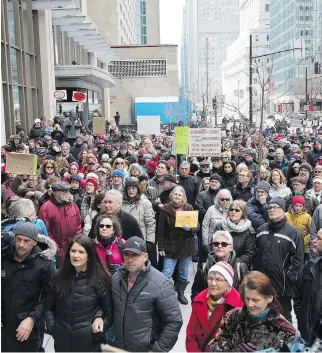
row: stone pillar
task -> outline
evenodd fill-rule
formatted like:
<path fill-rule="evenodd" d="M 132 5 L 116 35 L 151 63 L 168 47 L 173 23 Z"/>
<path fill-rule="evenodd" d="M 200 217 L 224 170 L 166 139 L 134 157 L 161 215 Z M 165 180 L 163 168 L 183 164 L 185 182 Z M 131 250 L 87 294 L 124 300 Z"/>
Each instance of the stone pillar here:
<path fill-rule="evenodd" d="M 111 114 L 110 97 L 110 89 L 108 88 L 104 88 L 103 91 L 103 100 L 104 112 L 104 116 L 110 123 L 112 118 Z"/>
<path fill-rule="evenodd" d="M 43 100 L 42 100 L 44 116 L 48 119 L 53 119 L 56 112 L 56 102 L 53 96 L 53 93 L 55 89 L 55 79 L 54 56 L 53 44 L 52 25 L 52 18 L 50 10 L 45 10 L 43 11 L 38 11 L 39 38 L 40 52 L 41 76 L 42 88 L 42 92 Z"/>

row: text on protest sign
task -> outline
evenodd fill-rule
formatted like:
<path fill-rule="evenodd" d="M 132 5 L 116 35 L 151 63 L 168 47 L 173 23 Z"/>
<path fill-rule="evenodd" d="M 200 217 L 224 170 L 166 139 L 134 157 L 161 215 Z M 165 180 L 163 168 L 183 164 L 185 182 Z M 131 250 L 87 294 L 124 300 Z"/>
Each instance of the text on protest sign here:
<path fill-rule="evenodd" d="M 190 129 L 189 156 L 200 157 L 221 157 L 221 129 L 213 128 L 203 128 L 201 129 Z"/>
<path fill-rule="evenodd" d="M 175 128 L 176 154 L 188 154 L 189 146 L 189 132 L 190 128 L 188 127 L 177 127 Z"/>

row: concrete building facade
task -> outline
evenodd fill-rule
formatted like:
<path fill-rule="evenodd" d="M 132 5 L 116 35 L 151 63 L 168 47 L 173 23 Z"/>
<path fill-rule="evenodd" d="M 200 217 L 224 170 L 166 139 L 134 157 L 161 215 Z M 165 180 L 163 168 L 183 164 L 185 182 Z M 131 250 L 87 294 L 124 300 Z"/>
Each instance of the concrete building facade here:
<path fill-rule="evenodd" d="M 227 59 L 223 62 L 222 69 L 223 94 L 225 103 L 223 109 L 224 114 L 233 115 L 243 114 L 248 117 L 249 113 L 249 65 L 250 35 L 252 35 L 252 46 L 253 56 L 255 56 L 269 53 L 270 49 L 269 35 L 270 25 L 270 18 L 269 14 L 270 4 L 270 0 L 242 0 L 239 7 L 240 29 L 240 34 L 237 40 L 227 48 Z M 253 112 L 259 108 L 259 103 L 261 87 L 258 82 L 259 76 L 256 71 L 262 68 L 261 63 L 264 61 L 259 61 L 258 64 L 254 63 L 253 82 L 252 81 L 253 91 Z M 271 61 L 266 59 L 263 69 L 270 69 L 272 64 Z"/>
<path fill-rule="evenodd" d="M 137 0 L 137 44 L 160 44 L 160 7 L 159 0 Z"/>
<path fill-rule="evenodd" d="M 111 98 L 111 109 L 113 114 L 118 110 L 121 115 L 121 124 L 134 124 L 134 110 L 135 98 L 141 97 L 178 96 L 179 92 L 178 63 L 178 45 L 150 45 L 114 46 L 111 47 L 119 57 L 119 61 L 112 61 L 109 66 L 109 72 L 113 75 L 115 82 L 115 87 L 110 90 Z"/>

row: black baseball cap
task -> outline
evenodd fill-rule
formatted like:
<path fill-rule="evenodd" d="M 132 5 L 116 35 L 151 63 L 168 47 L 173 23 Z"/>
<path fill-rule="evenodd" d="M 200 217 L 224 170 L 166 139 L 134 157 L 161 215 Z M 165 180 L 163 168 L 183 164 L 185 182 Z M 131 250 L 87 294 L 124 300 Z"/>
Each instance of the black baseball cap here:
<path fill-rule="evenodd" d="M 136 236 L 129 238 L 124 245 L 124 248 L 123 253 L 129 251 L 127 252 L 132 252 L 138 254 L 146 253 L 147 251 L 146 243 L 143 239 Z"/>

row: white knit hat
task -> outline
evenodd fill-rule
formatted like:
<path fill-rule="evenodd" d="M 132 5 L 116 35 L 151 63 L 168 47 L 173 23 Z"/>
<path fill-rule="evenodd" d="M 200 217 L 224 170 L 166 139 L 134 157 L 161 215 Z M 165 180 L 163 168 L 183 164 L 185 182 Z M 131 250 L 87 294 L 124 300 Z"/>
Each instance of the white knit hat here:
<path fill-rule="evenodd" d="M 233 284 L 234 270 L 227 262 L 221 261 L 219 262 L 218 262 L 209 269 L 208 274 L 211 272 L 217 272 L 221 274 L 231 287 Z"/>

